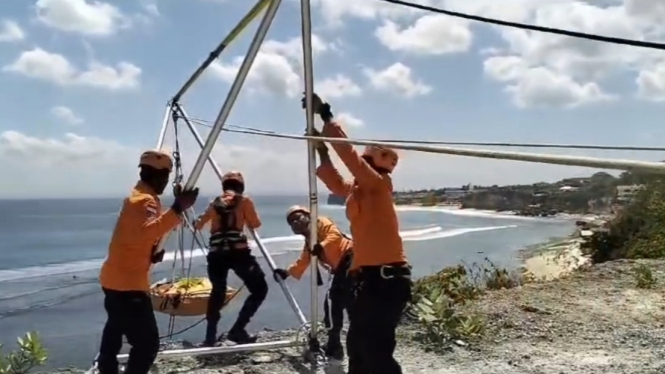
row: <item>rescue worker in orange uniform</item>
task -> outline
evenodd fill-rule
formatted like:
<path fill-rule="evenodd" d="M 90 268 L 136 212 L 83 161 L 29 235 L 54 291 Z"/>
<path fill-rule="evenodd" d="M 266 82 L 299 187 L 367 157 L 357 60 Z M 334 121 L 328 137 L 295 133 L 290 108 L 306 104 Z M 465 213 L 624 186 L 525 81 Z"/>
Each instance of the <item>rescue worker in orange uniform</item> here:
<path fill-rule="evenodd" d="M 159 348 L 159 338 L 158 329 L 149 293 L 150 289 L 149 273 L 152 265 L 162 261 L 164 254 L 163 250 L 156 252 L 163 237 L 180 223 L 181 213 L 191 207 L 195 202 L 198 195 L 198 189 L 184 191 L 180 188 L 175 189 L 175 200 L 170 209 L 162 212 L 159 196 L 165 191 L 173 165 L 170 155 L 160 151 L 145 151 L 140 158 L 140 180 L 124 201 L 109 245 L 107 257 L 101 268 L 100 281 L 105 296 L 104 305 L 108 316 L 103 332 L 97 363 L 97 368 L 101 374 L 118 374 L 119 370 L 117 356 L 122 347 L 123 334 L 132 347 L 124 374 L 147 374 L 157 355 Z"/>
<path fill-rule="evenodd" d="M 352 248 L 353 242 L 342 233 L 332 220 L 326 217 L 318 217 L 317 227 L 318 241 L 315 245 L 313 254 L 318 257 L 322 264 L 329 269 L 333 277 L 329 292 L 324 303 L 325 316 L 324 320 L 328 333 L 328 340 L 324 350 L 327 356 L 341 361 L 344 357 L 344 352 L 340 337 L 343 324 L 343 314 L 349 299 L 350 294 L 347 273 L 351 264 L 353 256 Z M 310 215 L 307 208 L 300 206 L 293 206 L 287 212 L 286 219 L 294 234 L 303 235 L 306 241 L 305 245 L 298 260 L 286 269 L 275 269 L 275 275 L 283 279 L 291 276 L 299 280 L 310 265 L 311 257 L 309 241 L 310 235 Z"/>
<path fill-rule="evenodd" d="M 320 159 L 317 175 L 333 194 L 346 197 L 346 215 L 350 222 L 350 228 L 354 243 L 354 257 L 350 271 L 356 286 L 355 296 L 350 308 L 350 325 L 347 338 L 347 351 L 349 358 L 349 374 L 402 374 L 402 368 L 393 356 L 396 343 L 395 332 L 407 304 L 411 297 L 411 271 L 405 255 L 402 240 L 399 234 L 399 224 L 393 200 L 393 187 L 390 174 L 394 171 L 398 161 L 398 155 L 393 149 L 373 146 L 367 146 L 362 154 L 357 153 L 351 144 L 332 143 L 331 146 L 354 177 L 353 181 L 345 181 L 331 161 L 326 144 L 320 143 L 317 148 Z M 348 138 L 341 126 L 334 121 L 330 106 L 314 94 L 314 111 L 319 114 L 324 123 L 320 136 L 332 138 Z"/>
<path fill-rule="evenodd" d="M 237 320 L 227 335 L 228 339 L 240 344 L 255 342 L 257 337 L 247 334 L 246 327 L 267 296 L 268 288 L 264 273 L 256 259 L 251 253 L 247 238 L 243 231 L 245 227 L 252 229 L 259 229 L 261 222 L 253 202 L 248 196 L 243 195 L 245 187 L 243 175 L 239 172 L 233 171 L 224 175 L 222 179 L 223 194 L 213 200 L 207 209 L 194 225 L 200 231 L 207 223 L 211 222 L 209 245 L 210 250 L 207 256 L 208 276 L 213 286 L 209 300 L 206 317 L 208 325 L 203 346 L 214 346 L 217 341 L 217 326 L 221 316 L 220 311 L 225 302 L 229 269 L 233 271 L 244 283 L 250 293 L 239 313 Z"/>

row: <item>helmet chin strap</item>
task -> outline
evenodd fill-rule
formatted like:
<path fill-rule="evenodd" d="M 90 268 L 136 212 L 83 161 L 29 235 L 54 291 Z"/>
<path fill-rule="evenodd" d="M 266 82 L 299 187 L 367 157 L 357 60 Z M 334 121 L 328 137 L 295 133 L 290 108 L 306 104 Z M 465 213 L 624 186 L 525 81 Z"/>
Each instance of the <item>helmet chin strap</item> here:
<path fill-rule="evenodd" d="M 375 165 L 373 159 L 369 156 L 362 156 L 363 160 L 369 164 L 375 171 L 381 174 L 391 174 L 389 173 L 391 172 L 386 169 L 378 167 Z"/>

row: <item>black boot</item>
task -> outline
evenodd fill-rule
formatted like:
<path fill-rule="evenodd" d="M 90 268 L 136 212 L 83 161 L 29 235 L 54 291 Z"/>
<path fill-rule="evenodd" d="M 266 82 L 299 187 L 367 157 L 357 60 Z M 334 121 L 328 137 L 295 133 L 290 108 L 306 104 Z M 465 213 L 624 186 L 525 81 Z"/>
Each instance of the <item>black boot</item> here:
<path fill-rule="evenodd" d="M 257 341 L 257 336 L 250 335 L 245 329 L 244 326 L 240 325 L 236 323 L 229 331 L 227 335 L 227 339 L 234 342 L 238 344 L 246 344 L 253 343 Z"/>
<path fill-rule="evenodd" d="M 344 359 L 344 350 L 341 341 L 339 333 L 330 333 L 328 337 L 328 341 L 324 348 L 325 356 L 340 361 Z"/>
<path fill-rule="evenodd" d="M 218 339 L 217 336 L 217 324 L 215 323 L 208 322 L 208 324 L 206 330 L 205 340 L 204 341 L 201 345 L 205 347 L 212 347 L 216 344 Z"/>

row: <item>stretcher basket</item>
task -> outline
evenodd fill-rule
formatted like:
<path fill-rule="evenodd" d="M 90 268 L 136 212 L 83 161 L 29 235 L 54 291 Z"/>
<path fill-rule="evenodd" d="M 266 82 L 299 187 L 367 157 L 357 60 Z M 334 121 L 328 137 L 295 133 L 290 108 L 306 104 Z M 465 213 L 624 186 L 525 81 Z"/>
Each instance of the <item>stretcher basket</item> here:
<path fill-rule="evenodd" d="M 206 314 L 208 302 L 212 286 L 211 282 L 206 278 L 188 278 L 174 282 L 163 280 L 152 285 L 150 295 L 153 308 L 155 311 L 173 316 L 201 316 Z M 225 305 L 227 305 L 237 294 L 237 290 L 227 286 Z"/>

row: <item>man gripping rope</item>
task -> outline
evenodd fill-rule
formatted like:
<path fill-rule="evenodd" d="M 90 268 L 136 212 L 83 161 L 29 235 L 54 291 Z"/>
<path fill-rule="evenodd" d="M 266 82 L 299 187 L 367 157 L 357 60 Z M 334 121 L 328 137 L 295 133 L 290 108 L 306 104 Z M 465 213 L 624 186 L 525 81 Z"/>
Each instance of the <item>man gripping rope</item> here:
<path fill-rule="evenodd" d="M 355 297 L 349 308 L 350 325 L 347 337 L 347 351 L 349 358 L 349 374 L 379 373 L 384 374 L 402 374 L 402 369 L 393 356 L 396 343 L 395 332 L 407 304 L 411 297 L 411 271 L 407 261 L 399 231 L 399 224 L 393 200 L 393 187 L 390 175 L 397 165 L 399 155 L 393 150 L 385 147 L 367 146 L 362 154 L 358 154 L 350 144 L 334 143 L 331 146 L 354 177 L 354 181 L 346 181 L 332 163 L 326 146 L 321 143 L 318 147 L 320 165 L 317 170 L 317 175 L 333 194 L 346 197 L 346 212 L 354 242 L 354 256 L 350 272 L 356 286 Z M 314 94 L 313 101 L 315 112 L 320 115 L 324 123 L 321 136 L 333 138 L 348 138 L 340 125 L 334 121 L 330 106 Z"/>
<path fill-rule="evenodd" d="M 101 268 L 100 281 L 105 296 L 104 304 L 107 314 L 107 320 L 103 332 L 97 364 L 97 368 L 101 374 L 118 374 L 119 370 L 117 356 L 122 347 L 122 339 L 124 335 L 131 347 L 124 374 L 147 374 L 157 355 L 159 348 L 159 338 L 158 329 L 149 293 L 150 289 L 149 276 L 151 265 L 162 261 L 164 254 L 163 250 L 156 252 L 163 237 L 180 223 L 180 214 L 194 204 L 198 195 L 198 188 L 183 191 L 179 186 L 175 190 L 175 200 L 170 209 L 162 213 L 160 197 L 167 185 L 174 163 L 169 155 L 160 151 L 145 151 L 140 158 L 140 180 L 124 201 L 109 245 L 107 257 Z"/>
<path fill-rule="evenodd" d="M 344 236 L 332 220 L 326 217 L 318 217 L 317 227 L 318 241 L 314 247 L 314 254 L 330 271 L 333 277 L 329 292 L 324 302 L 325 316 L 325 324 L 328 331 L 328 339 L 325 349 L 326 356 L 340 360 L 344 359 L 344 352 L 340 336 L 343 325 L 343 314 L 350 297 L 350 286 L 347 273 L 353 257 L 352 248 L 353 244 L 351 240 Z M 287 211 L 286 220 L 295 234 L 304 236 L 306 241 L 305 245 L 298 260 L 286 269 L 275 269 L 275 276 L 285 279 L 290 276 L 299 280 L 310 264 L 311 257 L 309 241 L 310 235 L 310 212 L 303 206 L 293 206 Z"/>
<path fill-rule="evenodd" d="M 234 171 L 224 175 L 222 179 L 223 194 L 212 201 L 208 208 L 195 224 L 197 230 L 201 229 L 210 221 L 210 250 L 207 256 L 208 276 L 213 285 L 206 314 L 207 324 L 204 346 L 213 346 L 217 341 L 217 326 L 221 316 L 220 311 L 224 304 L 226 296 L 228 272 L 232 269 L 246 286 L 250 293 L 239 313 L 237 320 L 229 332 L 227 338 L 239 344 L 255 342 L 257 337 L 247 334 L 246 327 L 267 296 L 268 290 L 264 272 L 251 252 L 247 238 L 243 231 L 245 226 L 250 229 L 257 229 L 262 225 L 252 200 L 243 194 L 245 186 L 242 173 Z"/>

